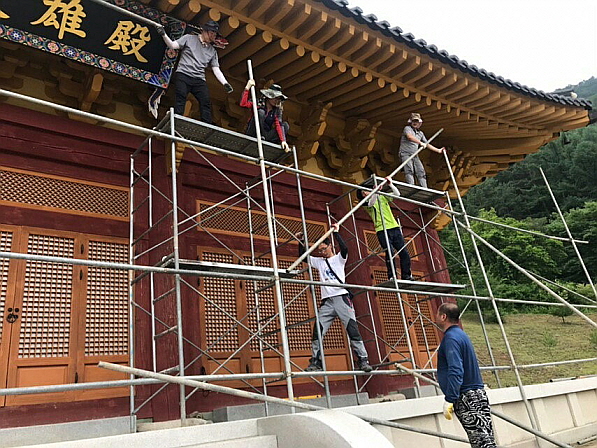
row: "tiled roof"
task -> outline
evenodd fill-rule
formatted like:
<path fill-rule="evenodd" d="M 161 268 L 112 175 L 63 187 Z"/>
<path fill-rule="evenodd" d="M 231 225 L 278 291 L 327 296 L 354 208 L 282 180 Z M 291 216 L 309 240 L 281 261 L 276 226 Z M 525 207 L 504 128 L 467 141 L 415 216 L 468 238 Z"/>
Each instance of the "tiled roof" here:
<path fill-rule="evenodd" d="M 381 21 L 373 14 L 363 14 L 362 8 L 356 7 L 348 8 L 348 0 L 316 0 L 333 10 L 337 10 L 345 16 L 351 18 L 361 24 L 366 25 L 370 28 L 392 38 L 398 43 L 405 44 L 418 51 L 453 67 L 461 71 L 493 84 L 515 91 L 520 94 L 543 99 L 563 104 L 583 107 L 591 110 L 592 104 L 588 100 L 550 93 L 527 86 L 487 71 L 460 59 L 455 55 L 451 55 L 445 50 L 440 50 L 434 45 L 428 45 L 424 39 L 416 39 L 412 33 L 404 33 L 400 27 L 391 27 L 387 21 Z"/>

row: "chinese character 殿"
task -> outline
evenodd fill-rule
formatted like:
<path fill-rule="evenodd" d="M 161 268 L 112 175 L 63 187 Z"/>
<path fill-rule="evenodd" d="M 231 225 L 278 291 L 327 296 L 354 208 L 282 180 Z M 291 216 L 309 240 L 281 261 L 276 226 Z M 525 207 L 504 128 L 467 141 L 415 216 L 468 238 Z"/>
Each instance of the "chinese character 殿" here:
<path fill-rule="evenodd" d="M 36 21 L 30 23 L 33 25 L 37 25 L 41 23 L 45 26 L 52 26 L 59 30 L 58 36 L 61 40 L 66 32 L 72 33 L 81 37 L 86 37 L 86 33 L 80 29 L 82 20 L 86 15 L 80 2 L 82 0 L 70 0 L 68 3 L 61 0 L 43 0 L 44 5 L 48 6 L 48 10 Z M 59 14 L 62 16 L 59 22 L 58 18 Z"/>
<path fill-rule="evenodd" d="M 112 44 L 107 48 L 114 50 L 118 50 L 122 51 L 124 55 L 129 55 L 133 54 L 139 62 L 147 62 L 147 59 L 142 56 L 139 52 L 141 48 L 145 46 L 147 42 L 149 42 L 151 38 L 149 30 L 147 27 L 135 24 L 131 21 L 119 21 L 117 28 L 111 36 L 104 43 L 105 45 Z"/>

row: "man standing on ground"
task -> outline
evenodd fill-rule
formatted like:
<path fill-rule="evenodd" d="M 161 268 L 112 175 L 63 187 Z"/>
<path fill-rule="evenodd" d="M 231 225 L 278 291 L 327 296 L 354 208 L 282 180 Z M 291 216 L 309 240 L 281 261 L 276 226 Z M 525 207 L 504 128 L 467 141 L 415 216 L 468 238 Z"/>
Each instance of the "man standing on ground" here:
<path fill-rule="evenodd" d="M 369 373 L 372 369 L 368 362 L 368 355 L 357 325 L 354 307 L 349 293 L 345 288 L 334 286 L 325 286 L 321 285 L 321 305 L 318 311 L 320 333 L 323 338 L 336 317 L 340 318 L 348 334 L 351 345 L 357 357 L 358 368 Z M 348 249 L 343 239 L 338 232 L 338 227 L 335 223 L 333 235 L 340 248 L 340 254 L 334 254 L 331 241 L 328 237 L 318 247 L 319 256 L 308 256 L 309 264 L 319 271 L 320 281 L 324 283 L 345 283 L 345 266 L 348 254 Z M 322 363 L 317 329 L 314 325 L 312 341 L 312 357 L 306 371 L 322 371 Z M 300 232 L 294 236 L 299 240 L 299 257 L 306 251 L 301 241 L 304 235 Z"/>
<path fill-rule="evenodd" d="M 370 216 L 374 223 L 377 236 L 381 246 L 385 251 L 385 259 L 388 276 L 388 280 L 394 278 L 395 274 L 392 268 L 391 259 L 393 256 L 394 249 L 398 252 L 400 260 L 401 280 L 413 280 L 411 272 L 411 260 L 398 222 L 394 216 L 391 209 L 391 203 L 393 199 L 387 196 L 362 190 L 357 190 L 357 197 L 359 201 L 368 196 L 369 198 L 366 204 L 365 209 Z M 394 195 L 400 196 L 400 192 L 393 184 L 390 178 L 386 179 Z"/>
<path fill-rule="evenodd" d="M 437 148 L 428 142 L 424 134 L 420 129 L 423 123 L 420 113 L 412 113 L 408 121 L 408 125 L 404 128 L 400 143 L 399 153 L 400 159 L 402 163 L 415 153 L 421 145 L 438 153 L 442 153 L 446 148 Z M 404 166 L 404 171 L 406 182 L 415 185 L 415 175 L 421 187 L 427 188 L 426 173 L 423 164 L 417 155 Z"/>
<path fill-rule="evenodd" d="M 468 336 L 458 325 L 460 312 L 458 306 L 453 303 L 443 303 L 438 309 L 436 317 L 436 324 L 445 332 L 438 351 L 437 375 L 440 387 L 445 396 L 444 408 L 443 412 L 446 419 L 451 420 L 453 411 L 467 433 L 472 448 L 496 448 L 489 403 L 484 387 L 477 359 L 471 342 Z"/>
<path fill-rule="evenodd" d="M 192 93 L 200 104 L 201 116 L 201 121 L 212 124 L 210 95 L 205 76 L 205 69 L 211 66 L 216 78 L 224 87 L 227 93 L 231 93 L 233 89 L 224 76 L 220 69 L 217 53 L 214 44 L 218 36 L 219 24 L 214 21 L 208 21 L 202 28 L 200 35 L 187 34 L 175 41 L 170 40 L 163 27 L 158 27 L 158 32 L 170 49 L 180 50 L 181 54 L 175 77 L 175 113 L 183 116 L 188 92 Z"/>

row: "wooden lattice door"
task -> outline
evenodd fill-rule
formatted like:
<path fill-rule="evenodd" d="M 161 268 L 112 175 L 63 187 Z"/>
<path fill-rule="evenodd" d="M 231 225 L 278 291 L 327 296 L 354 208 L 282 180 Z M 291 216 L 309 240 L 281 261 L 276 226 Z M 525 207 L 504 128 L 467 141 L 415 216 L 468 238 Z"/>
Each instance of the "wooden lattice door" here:
<path fill-rule="evenodd" d="M 51 385 L 111 379 L 111 375 L 95 374 L 95 368 L 90 368 L 91 360 L 96 363 L 98 358 L 113 362 L 126 363 L 128 316 L 127 309 L 128 285 L 126 272 L 114 272 L 110 270 L 30 260 L 14 261 L 14 279 L 7 282 L 14 287 L 14 297 L 10 303 L 17 317 L 3 333 L 2 340 L 3 352 L 2 363 L 5 373 L 2 378 L 8 388 Z M 87 237 L 81 234 L 20 228 L 18 242 L 11 250 L 28 254 L 122 262 L 126 262 L 127 244 L 123 241 Z M 67 392 L 36 395 L 10 396 L 5 401 L 5 405 L 29 404 L 123 395 L 125 390 L 105 390 L 107 391 Z M 10 333 L 10 342 L 7 348 L 5 340 Z"/>
<path fill-rule="evenodd" d="M 11 329 L 12 325 L 18 318 L 20 309 L 14 307 L 15 274 L 16 262 L 2 257 L 0 260 L 0 388 L 6 388 L 6 381 L 8 362 L 8 356 L 11 339 Z M 13 251 L 17 244 L 17 236 L 13 228 L 0 227 L 0 251 L 7 252 Z M 0 406 L 4 405 L 6 397 L 0 395 Z"/>
<path fill-rule="evenodd" d="M 405 331 L 407 327 L 412 345 L 417 367 L 427 366 L 428 361 L 438 344 L 438 334 L 434 327 L 431 309 L 428 301 L 419 301 L 420 296 L 402 293 L 404 312 L 407 322 L 405 327 L 400 310 L 397 293 L 392 292 L 378 291 L 376 295 L 380 313 L 383 323 L 383 332 L 385 341 L 390 345 L 386 347 L 386 352 L 390 353 L 389 360 L 394 361 L 399 361 L 410 357 Z M 375 284 L 381 283 L 387 280 L 387 273 L 384 268 L 371 268 Z M 413 272 L 416 277 L 420 273 Z M 413 364 L 406 364 L 407 368 Z"/>

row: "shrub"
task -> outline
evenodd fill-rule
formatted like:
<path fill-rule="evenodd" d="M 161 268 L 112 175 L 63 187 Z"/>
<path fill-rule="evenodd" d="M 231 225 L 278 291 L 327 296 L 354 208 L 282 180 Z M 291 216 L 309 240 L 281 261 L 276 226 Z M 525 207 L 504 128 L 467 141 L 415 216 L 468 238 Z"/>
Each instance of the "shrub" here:
<path fill-rule="evenodd" d="M 593 329 L 589 336 L 589 340 L 592 346 L 596 349 L 597 349 L 597 329 Z"/>
<path fill-rule="evenodd" d="M 543 343 L 546 347 L 551 348 L 555 347 L 557 344 L 557 338 L 550 332 L 543 334 Z"/>
<path fill-rule="evenodd" d="M 572 310 L 566 306 L 553 306 L 555 307 L 550 307 L 550 314 L 554 316 L 559 317 L 561 318 L 563 323 L 565 323 L 565 317 L 570 316 L 574 313 L 573 312 Z"/>

